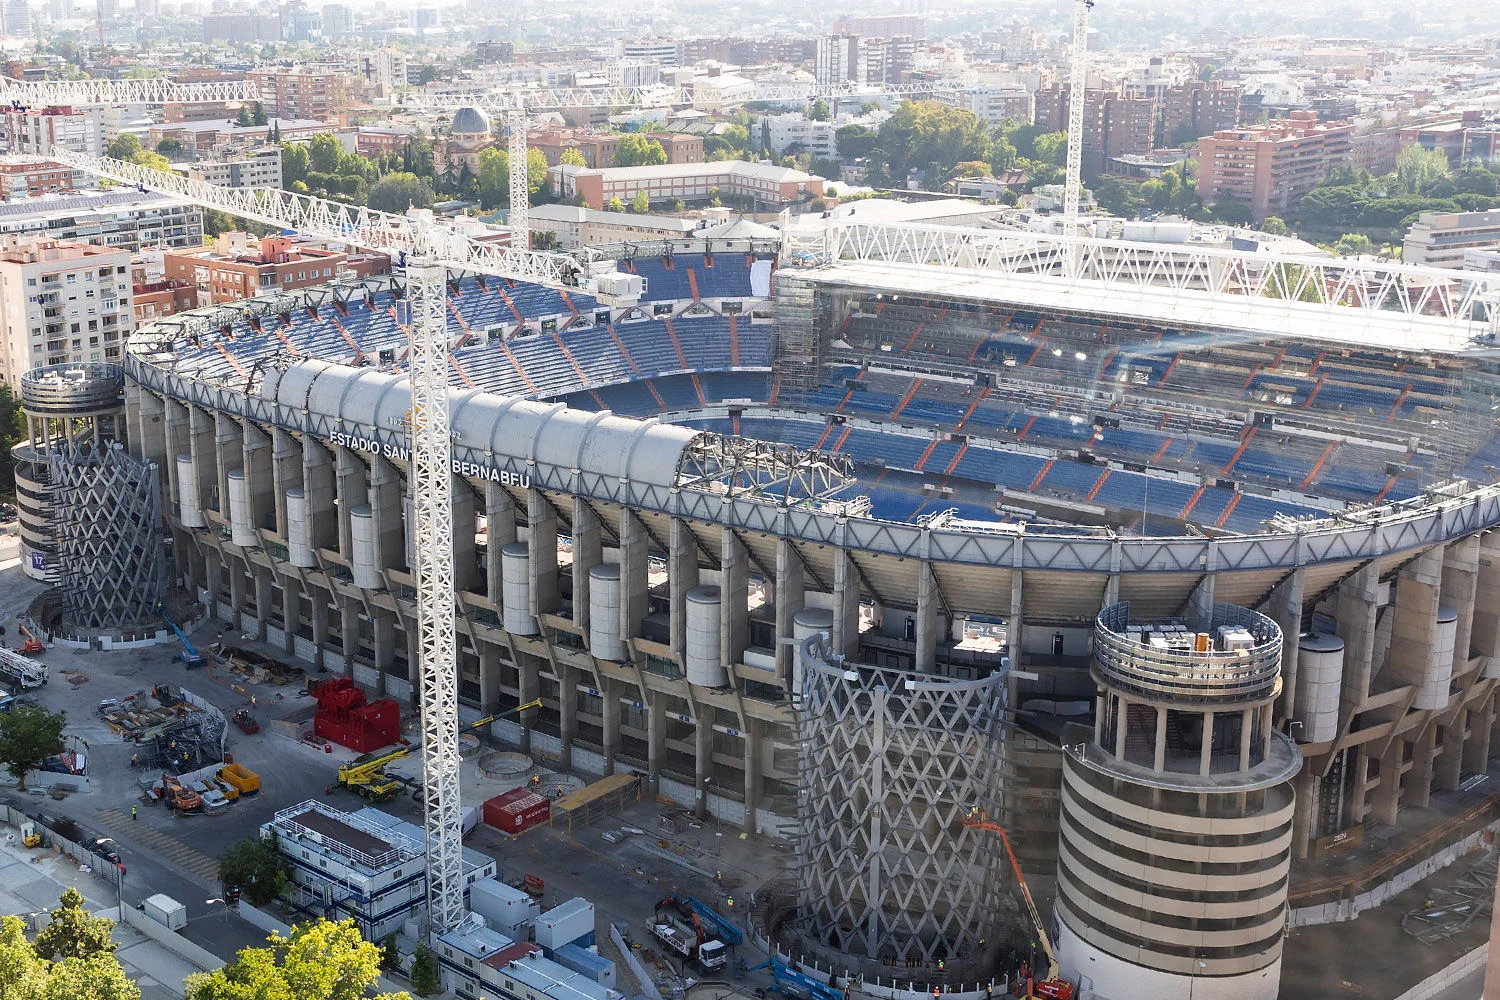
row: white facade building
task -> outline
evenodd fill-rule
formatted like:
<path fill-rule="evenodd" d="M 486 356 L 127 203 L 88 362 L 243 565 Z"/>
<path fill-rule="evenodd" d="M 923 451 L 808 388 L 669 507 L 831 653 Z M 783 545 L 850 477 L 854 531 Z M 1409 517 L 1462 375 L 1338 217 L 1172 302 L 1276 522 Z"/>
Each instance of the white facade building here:
<path fill-rule="evenodd" d="M 0 360 L 0 377 L 15 389 L 21 374 L 40 365 L 118 361 L 134 324 L 129 252 L 40 238 L 6 238 L 0 242 L 0 327 L 3 331 L 3 356 Z"/>
<path fill-rule="evenodd" d="M 190 178 L 219 186 L 244 190 L 263 189 L 280 189 L 282 185 L 281 149 L 277 146 L 266 146 L 244 154 L 221 160 L 202 161 L 177 168 Z"/>
<path fill-rule="evenodd" d="M 101 106 L 70 108 L 6 109 L 4 113 L 5 135 L 7 150 L 12 153 L 44 155 L 54 146 L 94 155 L 103 155 L 105 145 L 104 112 Z"/>

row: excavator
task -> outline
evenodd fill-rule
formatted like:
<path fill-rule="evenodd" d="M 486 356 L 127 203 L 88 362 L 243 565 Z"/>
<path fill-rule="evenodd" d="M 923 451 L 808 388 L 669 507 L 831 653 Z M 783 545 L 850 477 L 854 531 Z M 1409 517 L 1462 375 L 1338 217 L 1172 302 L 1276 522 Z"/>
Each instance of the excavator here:
<path fill-rule="evenodd" d="M 1048 1000 L 1074 1000 L 1075 985 L 1061 976 L 1060 965 L 1053 945 L 1037 908 L 1004 828 L 990 820 L 983 810 L 976 807 L 961 821 L 964 827 L 998 834 L 1001 838 L 1023 896 L 1029 917 L 1034 926 L 1048 963 L 1047 978 L 1028 983 L 1027 997 Z"/>
<path fill-rule="evenodd" d="M 385 802 L 397 797 L 406 786 L 407 780 L 388 775 L 385 766 L 410 755 L 418 749 L 414 746 L 408 745 L 385 751 L 377 751 L 366 754 L 339 768 L 337 781 L 327 789 L 329 794 L 338 788 L 347 788 L 371 802 Z M 541 700 L 537 699 L 504 712 L 485 717 L 459 730 L 460 734 L 483 727 L 503 716 L 543 706 Z"/>

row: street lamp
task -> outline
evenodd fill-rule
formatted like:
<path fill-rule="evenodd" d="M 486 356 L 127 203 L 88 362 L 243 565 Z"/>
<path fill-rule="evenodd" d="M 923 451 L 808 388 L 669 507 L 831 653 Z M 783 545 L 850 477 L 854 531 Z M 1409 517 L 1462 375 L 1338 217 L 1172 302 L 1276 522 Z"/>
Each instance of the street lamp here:
<path fill-rule="evenodd" d="M 112 862 L 117 871 L 114 880 L 117 898 L 118 919 L 123 921 L 123 882 L 126 870 L 123 864 L 119 862 Z M 95 841 L 95 845 L 112 844 L 118 849 L 119 844 L 114 838 L 106 837 L 100 837 Z M 106 856 L 100 859 L 110 863 Z"/>
<path fill-rule="evenodd" d="M 229 924 L 229 904 L 226 899 L 218 897 L 205 899 L 205 903 L 211 905 L 215 903 L 223 904 L 223 911 L 224 921 L 227 927 Z"/>

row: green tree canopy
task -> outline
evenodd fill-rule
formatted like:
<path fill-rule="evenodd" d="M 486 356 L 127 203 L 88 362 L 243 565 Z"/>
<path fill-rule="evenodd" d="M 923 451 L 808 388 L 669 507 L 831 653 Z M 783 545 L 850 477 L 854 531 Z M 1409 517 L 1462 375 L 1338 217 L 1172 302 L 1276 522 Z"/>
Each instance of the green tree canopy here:
<path fill-rule="evenodd" d="M 879 137 L 875 130 L 863 125 L 852 124 L 841 127 L 834 132 L 838 152 L 841 157 L 847 160 L 868 156 L 874 149 Z"/>
<path fill-rule="evenodd" d="M 1348 233 L 1341 236 L 1332 249 L 1341 256 L 1360 256 L 1374 253 L 1376 248 L 1370 237 L 1362 233 Z"/>
<path fill-rule="evenodd" d="M 1398 193 L 1427 194 L 1440 182 L 1447 178 L 1449 166 L 1447 155 L 1438 150 L 1428 150 L 1416 144 L 1401 150 L 1396 159 L 1395 183 Z"/>
<path fill-rule="evenodd" d="M 812 102 L 807 113 L 808 119 L 814 121 L 827 121 L 831 117 L 831 113 L 829 104 L 825 99 L 819 98 Z"/>
<path fill-rule="evenodd" d="M 1253 220 L 1253 212 L 1249 204 L 1239 199 L 1222 195 L 1213 204 L 1213 215 L 1226 224 L 1240 226 L 1249 225 Z"/>
<path fill-rule="evenodd" d="M 650 201 L 648 193 L 645 189 L 639 189 L 633 198 L 631 204 L 631 211 L 637 214 L 647 214 L 650 210 Z"/>
<path fill-rule="evenodd" d="M 613 159 L 613 165 L 618 167 L 647 165 L 661 165 L 667 162 L 666 153 L 660 142 L 637 134 L 629 134 L 621 137 Z"/>
<path fill-rule="evenodd" d="M 131 133 L 122 133 L 113 138 L 106 148 L 106 155 L 112 158 L 129 161 L 142 150 L 142 145 L 138 137 Z"/>
<path fill-rule="evenodd" d="M 297 925 L 287 937 L 273 932 L 266 947 L 241 949 L 233 962 L 211 973 L 196 973 L 185 981 L 187 1000 L 362 1000 L 378 980 L 382 955 L 380 947 L 363 939 L 352 919 L 334 923 L 323 919 Z M 406 993 L 380 994 L 376 1000 L 407 1000 Z"/>
<path fill-rule="evenodd" d="M 310 170 L 331 174 L 338 173 L 341 160 L 345 152 L 338 139 L 329 133 L 319 133 L 311 137 L 306 146 Z"/>
<path fill-rule="evenodd" d="M 282 165 L 283 185 L 289 189 L 294 182 L 305 181 L 309 166 L 309 153 L 306 145 L 299 143 L 283 143 L 281 147 L 282 151 Z"/>
<path fill-rule="evenodd" d="M 1051 132 L 1037 136 L 1033 143 L 1035 158 L 1045 163 L 1061 166 L 1066 165 L 1068 136 L 1066 132 Z"/>
<path fill-rule="evenodd" d="M 17 916 L 5 916 L 0 922 L 0 996 L 7 1000 L 140 1000 L 141 990 L 125 974 L 112 950 L 95 950 L 88 954 L 55 961 L 42 957 L 26 938 L 24 924 Z"/>
<path fill-rule="evenodd" d="M 612 196 L 605 205 L 606 210 L 612 212 L 624 212 L 626 207 L 624 202 L 618 196 Z"/>
<path fill-rule="evenodd" d="M 413 991 L 420 997 L 427 997 L 441 989 L 436 958 L 432 951 L 424 943 L 418 943 L 414 953 L 410 979 Z"/>
<path fill-rule="evenodd" d="M 220 879 L 227 885 L 237 885 L 251 904 L 258 907 L 266 906 L 274 901 L 290 880 L 290 864 L 274 843 L 251 835 L 230 845 L 218 857 L 218 871 Z"/>
<path fill-rule="evenodd" d="M 368 198 L 369 207 L 382 211 L 404 214 L 409 208 L 430 208 L 433 201 L 433 191 L 427 179 L 407 172 L 396 172 L 387 175 L 369 189 Z"/>
<path fill-rule="evenodd" d="M 930 169 L 934 163 L 944 175 L 960 162 L 987 158 L 990 142 L 984 125 L 973 112 L 930 101 L 906 101 L 878 129 L 879 145 L 887 157 L 887 171 L 892 180 L 899 180 L 912 168 Z"/>
<path fill-rule="evenodd" d="M 253 119 L 251 110 L 248 105 L 241 104 L 236 115 L 235 124 L 239 126 L 246 127 L 253 125 Z"/>
<path fill-rule="evenodd" d="M 1260 230 L 1269 235 L 1287 235 L 1289 232 L 1289 228 L 1283 219 L 1276 216 L 1267 216 L 1262 222 L 1260 226 Z"/>
<path fill-rule="evenodd" d="M 110 939 L 115 922 L 103 917 L 94 917 L 86 907 L 84 898 L 76 888 L 68 887 L 61 896 L 59 906 L 51 911 L 49 924 L 36 936 L 35 949 L 39 956 L 47 960 L 84 959 L 100 954 L 113 954 L 117 945 Z"/>
<path fill-rule="evenodd" d="M 587 163 L 586 159 L 578 149 L 570 147 L 562 151 L 559 160 L 559 165 L 571 165 L 581 167 L 586 167 Z"/>
<path fill-rule="evenodd" d="M 175 139 L 167 138 L 156 144 L 155 151 L 164 156 L 171 156 L 181 152 L 183 148 L 181 142 Z"/>
<path fill-rule="evenodd" d="M 66 719 L 65 712 L 50 713 L 38 706 L 17 707 L 8 713 L 0 713 L 0 762 L 17 781 L 19 790 L 25 791 L 25 776 L 58 750 Z"/>

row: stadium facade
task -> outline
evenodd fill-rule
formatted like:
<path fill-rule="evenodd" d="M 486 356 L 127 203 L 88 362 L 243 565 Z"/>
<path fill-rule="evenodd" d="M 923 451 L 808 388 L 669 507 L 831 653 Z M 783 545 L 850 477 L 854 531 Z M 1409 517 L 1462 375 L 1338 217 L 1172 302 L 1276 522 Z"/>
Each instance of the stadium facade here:
<path fill-rule="evenodd" d="M 1156 996 L 1185 995 L 1192 980 L 1218 977 L 1229 995 L 1273 977 L 1280 946 L 1262 947 L 1285 907 L 1285 865 L 1370 819 L 1381 824 L 1487 766 L 1500 670 L 1500 447 L 1491 402 L 1500 392 L 1495 363 L 1480 356 L 1235 337 L 955 293 L 912 294 L 919 266 L 893 291 L 877 270 L 776 267 L 775 246 L 740 241 L 631 247 L 619 265 L 647 278 L 638 306 L 472 275 L 454 275 L 449 288 L 461 703 L 470 718 L 540 697 L 545 706 L 496 731 L 586 772 L 641 771 L 656 792 L 749 829 L 793 838 L 801 827 L 803 691 L 813 689 L 793 644 L 823 630 L 833 662 L 965 685 L 1004 673 L 995 702 L 997 753 L 987 811 L 1012 832 L 1024 857 L 1057 870 L 1069 947 L 1155 973 Z M 405 337 L 400 279 L 383 277 L 174 316 L 136 333 L 125 368 L 130 450 L 158 467 L 177 580 L 238 627 L 379 693 L 412 700 L 416 666 L 406 467 Z M 1140 899 L 1138 884 L 1086 876 L 1058 847 L 1065 816 L 1125 782 L 1168 793 L 1173 761 L 1206 746 L 1245 773 L 1235 816 L 1265 827 L 1254 869 L 1279 871 L 1261 905 L 1216 918 L 1184 915 L 1180 899 Z M 1146 733 L 1180 711 L 1097 667 L 1101 610 L 1128 604 L 1127 620 L 1183 625 L 1245 613 L 1277 634 L 1275 675 L 1247 706 L 1194 703 L 1202 722 Z M 905 927 L 919 962 L 943 959 L 942 924 L 911 919 L 942 887 L 904 885 L 893 933 Z M 1173 878 L 1140 861 L 1202 820 L 1185 812 L 1166 825 L 1116 830 L 1144 884 Z M 1131 899 L 1139 934 L 1123 942 L 1068 918 L 1084 885 L 1094 908 Z M 1133 764 L 1100 714 L 1128 706 L 1129 725 L 1155 741 L 1157 759 Z M 934 801 L 921 822 L 952 826 L 962 810 Z M 896 958 L 872 927 L 862 939 L 874 963 Z M 1110 750 L 1066 762 L 1062 748 L 1081 742 Z M 1218 901 L 1224 886 L 1180 887 Z"/>

